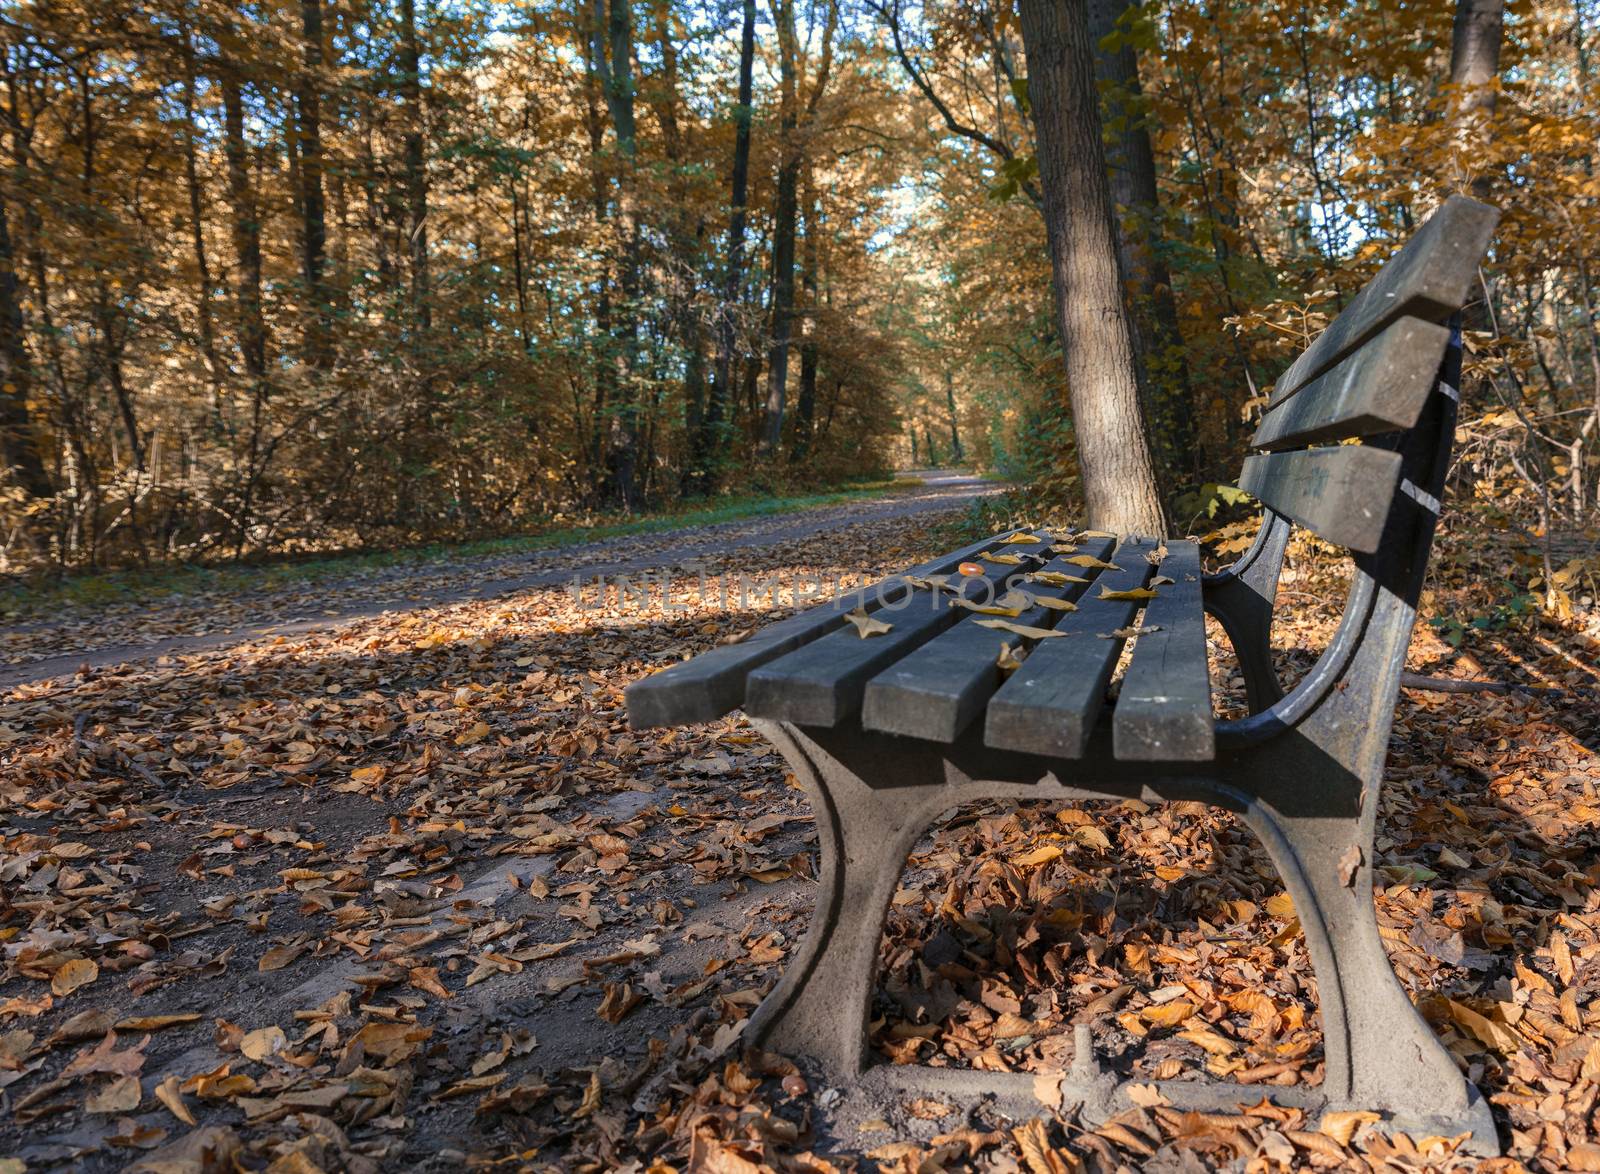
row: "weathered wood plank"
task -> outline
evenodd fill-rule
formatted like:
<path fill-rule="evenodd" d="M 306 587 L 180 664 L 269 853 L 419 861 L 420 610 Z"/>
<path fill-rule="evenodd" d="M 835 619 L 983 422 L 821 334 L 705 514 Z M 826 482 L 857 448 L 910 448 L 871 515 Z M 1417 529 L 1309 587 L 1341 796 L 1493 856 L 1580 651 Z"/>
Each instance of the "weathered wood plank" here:
<path fill-rule="evenodd" d="M 997 661 L 1003 646 L 1035 643 L 1018 635 L 978 624 L 982 616 L 971 615 L 879 673 L 867 683 L 862 708 L 862 725 L 868 729 L 946 743 L 953 741 L 982 710 L 1003 679 Z M 1091 578 L 1097 572 L 1065 561 L 1080 554 L 1103 560 L 1115 544 L 1109 537 L 1082 540 L 1072 555 L 1055 557 L 1040 569 Z M 1089 584 L 1071 583 L 1057 587 L 1029 581 L 1018 585 L 1032 596 L 1076 601 Z M 1009 622 L 1031 627 L 1052 628 L 1069 612 L 1040 605 L 1024 611 Z"/>
<path fill-rule="evenodd" d="M 839 628 L 845 614 L 861 605 L 871 614 L 886 602 L 893 603 L 907 593 L 906 578 L 948 573 L 1007 535 L 1001 534 L 979 541 L 867 587 L 853 589 L 829 601 L 761 629 L 746 641 L 718 648 L 633 682 L 625 693 L 630 728 L 639 729 L 710 721 L 740 706 L 743 700 L 748 672 Z"/>
<path fill-rule="evenodd" d="M 1126 627 L 1141 605 L 1138 601 L 1101 599 L 1099 593 L 1143 587 L 1154 571 L 1146 556 L 1158 545 L 1154 540 L 1125 540 L 1111 560 L 1120 569 L 1103 571 L 1093 589 L 1080 600 L 1080 611 L 1068 614 L 1056 627 L 1067 636 L 1042 640 L 991 698 L 987 710 L 984 741 L 990 747 L 1062 758 L 1080 758 L 1105 700 L 1105 691 L 1124 639 L 1101 637 Z"/>
<path fill-rule="evenodd" d="M 892 604 L 872 614 L 894 626 L 889 633 L 863 639 L 841 620 L 838 629 L 748 674 L 744 707 L 749 716 L 832 728 L 860 710 L 866 681 L 955 622 L 967 610 L 953 607 L 946 593 L 917 590 L 912 593 L 906 606 L 897 609 Z M 985 574 L 960 580 L 962 594 L 968 598 L 992 598 L 1004 593 L 1012 581 L 1044 563 L 1049 544 L 1006 546 L 1003 552 L 1023 557 L 1022 565 L 977 562 L 985 567 Z"/>
<path fill-rule="evenodd" d="M 1442 321 L 1460 308 L 1499 219 L 1499 210 L 1460 195 L 1451 196 L 1386 264 L 1276 382 L 1271 402 L 1275 404 L 1338 363 L 1342 358 L 1400 316 L 1411 316 L 1434 322 Z"/>
<path fill-rule="evenodd" d="M 1251 444 L 1258 449 L 1285 449 L 1323 441 L 1413 427 L 1433 387 L 1450 336 L 1448 327 L 1403 316 L 1318 378 L 1307 383 L 1269 409 Z"/>
<path fill-rule="evenodd" d="M 1399 481 L 1401 458 L 1397 452 L 1372 447 L 1349 445 L 1270 454 L 1255 454 L 1245 460 L 1239 486 L 1273 509 L 1332 542 L 1365 553 L 1375 552 Z"/>
<path fill-rule="evenodd" d="M 1156 585 L 1157 596 L 1146 604 L 1138 635 L 1113 713 L 1113 747 L 1117 759 L 1140 761 L 1209 761 L 1215 757 L 1214 725 L 1208 668 L 1199 548 L 1195 542 L 1172 540 L 1156 574 L 1175 582 Z"/>

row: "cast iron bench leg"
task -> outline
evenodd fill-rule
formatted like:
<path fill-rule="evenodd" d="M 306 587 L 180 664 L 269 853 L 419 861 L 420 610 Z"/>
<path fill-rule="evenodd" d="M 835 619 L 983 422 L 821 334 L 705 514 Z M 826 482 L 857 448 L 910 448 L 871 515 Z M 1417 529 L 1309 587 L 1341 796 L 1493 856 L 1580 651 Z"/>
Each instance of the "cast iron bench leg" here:
<path fill-rule="evenodd" d="M 809 798 L 819 836 L 820 878 L 809 932 L 776 987 L 753 1016 L 745 1038 L 749 1043 L 815 1059 L 834 1079 L 853 1079 L 865 1070 L 868 1050 L 866 1034 L 887 910 L 908 854 L 928 825 L 928 803 L 937 805 L 944 786 L 916 786 L 877 790 L 832 758 L 811 755 L 779 722 L 756 720 L 753 724 L 782 752 Z"/>
<path fill-rule="evenodd" d="M 1270 772 L 1274 781 L 1255 784 L 1258 799 L 1224 784 L 1271 857 L 1293 900 L 1317 977 L 1325 1056 L 1323 1091 L 1330 1109 L 1380 1109 L 1392 1115 L 1391 1127 L 1416 1135 L 1472 1132 L 1474 1148 L 1497 1154 L 1496 1131 L 1486 1101 L 1468 1082 L 1411 1001 L 1395 975 L 1381 942 L 1373 898 L 1372 862 L 1378 781 L 1365 782 L 1303 740 L 1294 755 L 1280 742 L 1257 765 L 1257 777 Z"/>

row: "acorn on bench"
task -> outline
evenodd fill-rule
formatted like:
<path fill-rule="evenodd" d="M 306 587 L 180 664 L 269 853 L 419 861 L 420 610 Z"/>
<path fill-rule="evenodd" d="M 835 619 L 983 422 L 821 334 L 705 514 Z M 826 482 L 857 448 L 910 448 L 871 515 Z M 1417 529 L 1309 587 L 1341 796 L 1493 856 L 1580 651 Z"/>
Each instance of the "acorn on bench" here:
<path fill-rule="evenodd" d="M 1326 1060 L 1322 1085 L 1263 1088 L 1215 1082 L 1155 1082 L 1175 1107 L 1224 1111 L 1268 1096 L 1310 1110 L 1375 1109 L 1404 1131 L 1470 1136 L 1475 1152 L 1499 1152 L 1489 1108 L 1411 1004 L 1383 953 L 1371 896 L 1374 825 L 1389 732 L 1443 489 L 1456 415 L 1461 355 L 1458 313 L 1499 217 L 1494 208 L 1452 196 L 1277 381 L 1239 482 L 1266 507 L 1255 545 L 1224 574 L 1204 576 L 1196 543 L 1176 538 L 1025 533 L 997 535 L 634 683 L 626 693 L 634 728 L 708 721 L 740 706 L 787 758 L 815 810 L 823 860 L 810 934 L 747 1028 L 745 1040 L 811 1059 L 833 1080 L 855 1080 L 903 1095 L 996 1096 L 1025 1108 L 1033 1099 L 1032 1075 L 872 1063 L 866 1032 L 885 915 L 909 851 L 941 812 L 978 799 L 1128 799 L 1207 802 L 1237 812 L 1265 845 L 1293 900 L 1317 974 Z M 1315 666 L 1286 694 L 1272 667 L 1269 632 L 1286 543 L 1295 525 L 1351 550 L 1355 571 L 1341 626 Z M 1062 1099 L 1096 1120 L 1129 1105 L 1126 1090 L 1095 1061 L 1091 1024 L 1076 1024 L 1074 1065 L 1061 1078 Z M 1239 656 L 1251 713 L 1240 721 L 1214 719 L 1207 668 L 1205 614 L 1218 618 Z M 1137 638 L 1115 702 L 1106 691 L 1126 637 Z M 868 637 L 843 617 L 858 608 L 889 627 Z"/>

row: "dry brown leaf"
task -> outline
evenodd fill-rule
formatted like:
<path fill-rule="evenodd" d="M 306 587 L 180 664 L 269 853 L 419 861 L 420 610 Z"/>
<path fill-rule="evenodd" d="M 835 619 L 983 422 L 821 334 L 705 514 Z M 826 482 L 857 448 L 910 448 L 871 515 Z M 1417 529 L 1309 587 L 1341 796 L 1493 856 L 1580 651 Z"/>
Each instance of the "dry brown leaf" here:
<path fill-rule="evenodd" d="M 1360 869 L 1364 860 L 1363 852 L 1359 845 L 1351 844 L 1340 857 L 1338 863 L 1339 875 L 1342 885 L 1349 887 L 1353 886 Z"/>
<path fill-rule="evenodd" d="M 844 616 L 845 621 L 856 629 L 858 636 L 863 639 L 884 634 L 892 630 L 893 625 L 869 615 L 863 607 L 859 606 Z"/>
<path fill-rule="evenodd" d="M 1381 1121 L 1381 1114 L 1369 1111 L 1334 1111 L 1324 1113 L 1318 1124 L 1318 1131 L 1331 1138 L 1340 1146 L 1348 1146 L 1355 1133 L 1363 1126 Z"/>
<path fill-rule="evenodd" d="M 56 997 L 64 997 L 96 980 L 99 974 L 99 967 L 92 959 L 76 958 L 68 961 L 56 970 L 51 979 L 51 990 Z"/>
<path fill-rule="evenodd" d="M 1151 589 L 1142 587 L 1118 590 L 1110 590 L 1102 583 L 1099 591 L 1098 598 L 1103 600 L 1120 601 L 1139 601 L 1152 599 L 1157 596 L 1157 592 Z"/>
<path fill-rule="evenodd" d="M 131 1032 L 151 1032 L 182 1025 L 198 1022 L 202 1017 L 197 1011 L 171 1014 L 135 1017 L 128 1018 L 117 1021 L 114 1026 L 116 1031 Z"/>
<path fill-rule="evenodd" d="M 194 1126 L 197 1122 L 182 1096 L 179 1076 L 169 1075 L 155 1087 L 154 1094 L 175 1118 L 184 1124 Z"/>
<path fill-rule="evenodd" d="M 273 1025 L 246 1033 L 240 1041 L 239 1049 L 246 1058 L 260 1063 L 282 1051 L 288 1044 L 283 1028 Z"/>
<path fill-rule="evenodd" d="M 1063 587 L 1073 583 L 1087 583 L 1092 581 L 1084 577 L 1072 575 L 1057 571 L 1043 570 L 1030 573 L 1023 577 L 1029 581 L 1041 583 L 1050 586 Z"/>
<path fill-rule="evenodd" d="M 1006 619 L 992 618 L 971 621 L 979 626 L 1001 630 L 1030 639 L 1062 638 L 1068 636 L 1066 632 L 1015 623 Z"/>
<path fill-rule="evenodd" d="M 119 1076 L 90 1095 L 85 1102 L 85 1111 L 94 1114 L 121 1114 L 131 1112 L 137 1108 L 143 1098 L 139 1079 L 134 1076 Z"/>

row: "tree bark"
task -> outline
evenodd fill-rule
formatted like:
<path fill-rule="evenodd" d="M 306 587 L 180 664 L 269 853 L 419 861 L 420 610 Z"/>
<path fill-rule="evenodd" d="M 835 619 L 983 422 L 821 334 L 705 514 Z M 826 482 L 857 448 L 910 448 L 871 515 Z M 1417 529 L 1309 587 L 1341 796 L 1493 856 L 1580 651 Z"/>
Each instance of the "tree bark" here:
<path fill-rule="evenodd" d="M 1488 124 L 1496 109 L 1498 97 L 1497 85 L 1503 30 L 1504 0 L 1458 0 L 1452 34 L 1450 82 L 1459 89 L 1454 110 L 1454 118 L 1464 146 L 1486 146 L 1490 133 Z M 1480 174 L 1471 179 L 1470 188 L 1475 197 L 1487 200 L 1493 185 L 1489 175 Z"/>
<path fill-rule="evenodd" d="M 8 471 L 30 499 L 44 499 L 53 493 L 27 407 L 33 384 L 31 363 L 24 332 L 25 326 L 10 234 L 8 211 L 0 191 L 0 477 Z"/>
<path fill-rule="evenodd" d="M 643 235 L 635 204 L 636 139 L 632 0 L 594 0 L 589 44 L 592 66 L 612 122 L 617 154 L 615 235 L 621 252 L 620 280 L 622 304 L 612 323 L 618 377 L 615 389 L 617 395 L 608 430 L 607 462 L 615 499 L 630 513 L 638 506 L 636 471 L 639 447 L 639 420 L 636 379 L 638 369 L 640 276 L 642 268 Z"/>
<path fill-rule="evenodd" d="M 803 462 L 809 451 L 813 435 L 819 362 L 818 331 L 820 244 L 820 201 L 809 162 L 805 167 L 802 182 L 804 204 L 803 285 L 806 315 L 802 328 L 800 388 L 797 400 L 793 447 L 790 456 L 794 463 Z"/>
<path fill-rule="evenodd" d="M 696 469 L 708 484 L 725 448 L 724 426 L 733 400 L 734 362 L 737 337 L 735 310 L 742 289 L 752 115 L 754 38 L 756 11 L 755 0 L 744 0 L 735 126 L 735 140 L 730 179 L 730 217 L 721 295 L 717 317 L 717 346 L 712 382 L 701 432 L 694 459 Z"/>
<path fill-rule="evenodd" d="M 778 452 L 786 408 L 789 350 L 792 333 L 797 216 L 797 192 L 801 158 L 797 135 L 796 71 L 798 50 L 795 23 L 795 0 L 775 0 L 774 13 L 779 43 L 780 86 L 780 157 L 774 213 L 772 327 L 762 448 L 768 455 Z"/>
<path fill-rule="evenodd" d="M 1161 223 L 1155 161 L 1145 118 L 1136 51 L 1125 37 L 1109 46 L 1106 39 L 1128 28 L 1124 15 L 1136 7 L 1130 0 L 1088 0 L 1087 8 L 1104 116 L 1116 129 L 1107 147 L 1111 192 L 1117 211 L 1119 261 L 1131 294 L 1135 340 L 1146 377 L 1148 415 L 1169 476 L 1195 473 L 1199 467 L 1188 368 L 1169 271 L 1157 245 Z"/>
<path fill-rule="evenodd" d="M 329 313 L 331 302 L 324 284 L 326 224 L 321 133 L 320 91 L 324 64 L 321 0 L 301 0 L 303 63 L 296 91 L 296 131 L 302 222 L 302 267 L 309 307 L 304 344 L 309 365 L 318 370 L 332 366 Z"/>
<path fill-rule="evenodd" d="M 953 390 L 954 372 L 948 366 L 944 373 L 945 394 L 951 438 L 952 463 L 959 464 L 964 461 L 964 452 L 959 433 L 957 408 Z"/>
<path fill-rule="evenodd" d="M 1165 517 L 1143 419 L 1133 329 L 1124 304 L 1090 37 L 1084 0 L 1021 0 L 1020 9 L 1056 306 L 1089 525 L 1121 534 L 1158 535 L 1165 532 Z"/>
<path fill-rule="evenodd" d="M 431 329 L 431 299 L 427 216 L 428 198 L 419 51 L 414 0 L 400 0 L 401 68 L 400 89 L 404 107 L 404 167 L 408 217 L 407 230 L 411 263 L 411 290 L 414 316 L 420 333 L 425 334 Z"/>
<path fill-rule="evenodd" d="M 196 308 L 201 351 L 206 360 L 216 394 L 220 397 L 221 368 L 216 349 L 212 306 L 212 281 L 205 243 L 203 215 L 204 193 L 198 167 L 196 123 L 196 62 L 192 33 L 187 24 L 179 23 L 182 39 L 185 169 L 192 248 L 197 272 Z"/>

